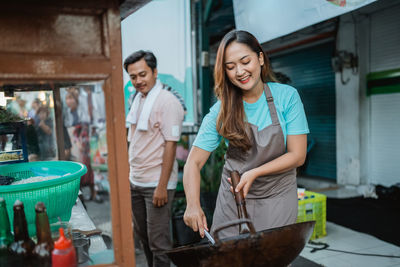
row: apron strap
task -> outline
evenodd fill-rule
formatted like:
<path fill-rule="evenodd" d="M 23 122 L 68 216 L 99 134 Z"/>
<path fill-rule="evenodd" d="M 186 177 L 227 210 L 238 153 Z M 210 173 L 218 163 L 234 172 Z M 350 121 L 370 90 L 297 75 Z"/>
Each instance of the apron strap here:
<path fill-rule="evenodd" d="M 268 106 L 269 107 L 272 123 L 272 125 L 280 125 L 276 110 L 276 107 L 275 107 L 273 98 L 270 90 L 268 85 L 266 84 L 264 84 L 264 89 Z"/>

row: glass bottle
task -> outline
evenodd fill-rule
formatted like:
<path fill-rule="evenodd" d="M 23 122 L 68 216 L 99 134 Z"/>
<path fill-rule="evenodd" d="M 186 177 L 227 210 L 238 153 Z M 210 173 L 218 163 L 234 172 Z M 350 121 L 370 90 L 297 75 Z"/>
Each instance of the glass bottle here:
<path fill-rule="evenodd" d="M 24 210 L 24 205 L 20 200 L 16 200 L 13 207 L 14 213 L 14 219 L 13 223 L 14 231 L 14 242 L 10 246 L 10 250 L 15 259 L 20 262 L 15 266 L 21 265 L 19 266 L 31 266 L 32 252 L 35 244 L 29 236 L 28 231 L 26 218 Z"/>
<path fill-rule="evenodd" d="M 36 227 L 37 243 L 33 250 L 33 256 L 37 266 L 47 267 L 51 267 L 51 254 L 54 247 L 54 243 L 51 234 L 49 222 L 48 217 L 45 206 L 43 202 L 39 202 L 35 205 L 36 219 Z"/>
<path fill-rule="evenodd" d="M 11 258 L 11 253 L 9 250 L 9 245 L 13 242 L 13 238 L 10 225 L 8 213 L 6 208 L 6 204 L 4 198 L 0 197 L 0 266 L 10 266 Z"/>

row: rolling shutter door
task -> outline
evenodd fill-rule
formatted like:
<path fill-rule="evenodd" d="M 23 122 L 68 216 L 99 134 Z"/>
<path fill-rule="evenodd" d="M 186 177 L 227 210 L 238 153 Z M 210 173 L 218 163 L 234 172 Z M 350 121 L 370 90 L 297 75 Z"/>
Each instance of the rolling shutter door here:
<path fill-rule="evenodd" d="M 389 186 L 400 182 L 399 166 L 400 160 L 400 93 L 396 93 L 394 94 L 380 94 L 372 96 L 371 111 L 371 169 L 370 173 L 371 177 L 371 183 Z"/>
<path fill-rule="evenodd" d="M 400 5 L 399 5 L 371 15 L 371 41 L 370 45 L 371 49 L 370 62 L 370 72 L 375 72 L 400 68 Z"/>
<path fill-rule="evenodd" d="M 383 94 L 371 94 L 371 101 L 371 162 L 370 166 L 369 179 L 371 183 L 390 186 L 400 181 L 399 167 L 400 159 L 400 92 L 395 92 L 389 93 L 387 92 Z M 370 66 L 371 72 L 375 72 L 400 68 L 400 5 L 398 5 L 371 15 L 371 46 Z"/>
<path fill-rule="evenodd" d="M 333 49 L 333 43 L 326 43 L 284 55 L 271 58 L 271 63 L 274 71 L 283 73 L 288 76 L 291 80 L 290 84 L 298 90 L 304 105 L 310 130 L 310 137 L 315 143 L 308 153 L 304 173 L 305 175 L 316 176 L 333 179 L 336 179 L 336 109 L 335 86 L 335 76 L 331 66 L 331 58 Z"/>

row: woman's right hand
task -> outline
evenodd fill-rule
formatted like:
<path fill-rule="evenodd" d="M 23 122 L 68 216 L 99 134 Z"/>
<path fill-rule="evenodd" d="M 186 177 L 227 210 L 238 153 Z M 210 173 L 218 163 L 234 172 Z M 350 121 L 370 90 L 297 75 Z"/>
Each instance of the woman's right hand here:
<path fill-rule="evenodd" d="M 199 231 L 201 237 L 204 238 L 204 229 L 208 230 L 206 217 L 201 207 L 199 206 L 187 206 L 183 218 L 186 225 L 191 228 L 196 232 Z"/>
<path fill-rule="evenodd" d="M 204 213 L 200 205 L 200 171 L 209 157 L 209 156 L 212 153 L 192 145 L 192 148 L 190 152 L 184 168 L 183 183 L 186 197 L 187 205 L 184 215 L 184 220 L 185 224 L 191 228 L 196 232 L 199 231 L 201 237 L 204 238 L 204 229 L 208 230 L 206 218 Z"/>

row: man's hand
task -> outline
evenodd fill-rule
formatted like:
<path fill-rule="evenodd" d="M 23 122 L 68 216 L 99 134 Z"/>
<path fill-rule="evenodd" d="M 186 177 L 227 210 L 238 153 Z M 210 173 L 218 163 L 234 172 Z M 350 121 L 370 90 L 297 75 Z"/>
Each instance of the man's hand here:
<path fill-rule="evenodd" d="M 168 195 L 167 188 L 165 187 L 157 186 L 153 194 L 153 205 L 156 207 L 161 207 L 165 205 L 168 201 Z"/>
<path fill-rule="evenodd" d="M 168 196 L 167 189 L 168 183 L 173 167 L 175 161 L 175 157 L 176 149 L 177 142 L 173 141 L 166 141 L 164 150 L 162 167 L 161 170 L 161 174 L 159 180 L 158 185 L 154 191 L 153 198 L 153 205 L 156 207 L 161 207 L 165 205 L 168 201 Z"/>

